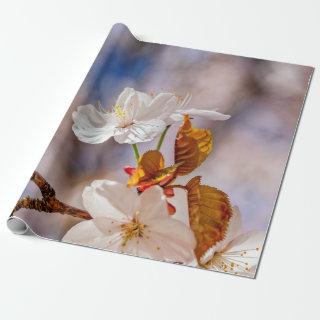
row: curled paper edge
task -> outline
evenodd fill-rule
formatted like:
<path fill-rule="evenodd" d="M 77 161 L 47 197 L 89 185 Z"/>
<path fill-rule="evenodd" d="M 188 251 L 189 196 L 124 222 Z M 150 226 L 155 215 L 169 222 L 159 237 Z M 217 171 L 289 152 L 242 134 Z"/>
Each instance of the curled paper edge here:
<path fill-rule="evenodd" d="M 22 235 L 31 233 L 34 234 L 27 223 L 22 219 L 18 217 L 14 216 L 10 216 L 7 221 L 7 225 L 10 231 L 16 234 Z"/>

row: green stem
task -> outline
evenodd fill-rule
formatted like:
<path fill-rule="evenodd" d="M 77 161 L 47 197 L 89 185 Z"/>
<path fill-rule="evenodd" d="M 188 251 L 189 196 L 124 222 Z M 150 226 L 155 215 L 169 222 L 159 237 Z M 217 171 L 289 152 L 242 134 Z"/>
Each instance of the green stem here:
<path fill-rule="evenodd" d="M 156 149 L 157 150 L 159 151 L 161 147 L 167 132 L 170 127 L 170 125 L 168 125 L 162 133 L 159 139 Z"/>
<path fill-rule="evenodd" d="M 134 152 L 135 158 L 138 164 L 138 162 L 140 157 L 137 145 L 136 144 L 132 144 L 132 147 Z"/>

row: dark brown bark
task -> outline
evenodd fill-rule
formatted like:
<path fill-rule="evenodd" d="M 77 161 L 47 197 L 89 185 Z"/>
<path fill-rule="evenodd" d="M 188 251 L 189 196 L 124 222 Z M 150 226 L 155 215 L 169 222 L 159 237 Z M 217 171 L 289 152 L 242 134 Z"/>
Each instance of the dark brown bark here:
<path fill-rule="evenodd" d="M 92 219 L 91 215 L 87 211 L 77 208 L 71 206 L 64 203 L 57 199 L 55 191 L 51 186 L 39 173 L 35 171 L 30 179 L 32 181 L 38 186 L 43 198 L 41 199 L 36 199 L 28 197 L 23 198 L 18 201 L 13 211 L 14 212 L 22 208 L 28 209 L 32 209 L 40 212 L 55 213 L 65 214 L 71 216 L 88 220 Z"/>

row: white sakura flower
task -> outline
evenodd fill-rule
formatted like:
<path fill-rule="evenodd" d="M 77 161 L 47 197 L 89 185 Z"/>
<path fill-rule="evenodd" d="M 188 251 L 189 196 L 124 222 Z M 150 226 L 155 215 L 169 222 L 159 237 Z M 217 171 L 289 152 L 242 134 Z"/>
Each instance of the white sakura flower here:
<path fill-rule="evenodd" d="M 187 225 L 169 216 L 167 209 L 167 204 L 161 188 L 157 186 L 151 187 L 145 191 L 139 196 L 135 189 L 130 189 L 124 185 L 119 183 L 107 180 L 96 180 L 90 186 L 85 188 L 83 194 L 83 204 L 93 218 L 79 223 L 71 228 L 63 237 L 62 241 L 103 249 L 131 254 L 137 256 L 187 264 L 194 260 L 194 255 L 193 251 L 196 245 L 194 234 Z"/>
<path fill-rule="evenodd" d="M 247 276 L 253 277 L 258 263 L 265 236 L 265 232 L 259 231 L 252 231 L 244 234 L 240 234 L 241 224 L 241 214 L 238 208 L 234 206 L 233 211 L 233 215 L 230 220 L 228 229 L 225 238 L 207 251 L 201 258 L 201 263 L 206 264 L 207 267 L 216 271 L 220 271 Z"/>
<path fill-rule="evenodd" d="M 125 88 L 119 96 L 112 110 L 108 111 L 101 108 L 97 108 L 92 105 L 79 106 L 73 114 L 74 123 L 72 129 L 80 141 L 93 144 L 101 143 L 112 137 L 119 143 L 125 143 L 132 144 L 150 141 L 163 132 L 166 126 L 183 119 L 183 115 L 188 114 L 191 116 L 201 116 L 211 120 L 227 120 L 231 116 L 220 113 L 213 109 L 210 110 L 201 108 L 186 108 L 192 96 L 188 95 L 182 100 L 171 93 L 160 93 L 153 97 L 145 93 L 137 91 L 132 88 Z"/>
<path fill-rule="evenodd" d="M 79 106 L 73 114 L 74 124 L 72 128 L 75 134 L 80 141 L 93 144 L 101 143 L 112 137 L 119 143 L 124 143 L 133 144 L 152 140 L 164 130 L 166 126 L 165 120 L 178 107 L 177 100 L 174 94 L 168 93 L 160 93 L 153 98 L 149 95 L 135 90 L 131 88 L 125 88 L 119 96 L 112 110 L 106 111 L 101 108 L 97 108 L 92 105 Z"/>
<path fill-rule="evenodd" d="M 187 108 L 192 96 L 188 93 L 185 98 L 180 103 L 178 107 L 169 117 L 166 122 L 170 124 L 170 122 L 180 121 L 183 119 L 183 115 L 188 115 L 192 117 L 203 117 L 209 120 L 214 120 L 214 121 L 218 120 L 222 121 L 230 119 L 230 115 L 226 115 L 218 112 L 217 109 L 210 108 L 196 107 L 192 107 Z"/>

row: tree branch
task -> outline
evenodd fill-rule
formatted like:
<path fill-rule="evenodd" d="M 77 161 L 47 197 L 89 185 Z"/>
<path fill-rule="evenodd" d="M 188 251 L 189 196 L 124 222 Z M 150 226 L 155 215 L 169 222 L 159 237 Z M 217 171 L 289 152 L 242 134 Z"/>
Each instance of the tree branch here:
<path fill-rule="evenodd" d="M 57 199 L 55 191 L 51 186 L 39 173 L 35 171 L 30 179 L 32 181 L 38 186 L 43 198 L 41 199 L 36 199 L 28 197 L 23 198 L 18 201 L 13 211 L 13 212 L 17 211 L 22 208 L 28 209 L 32 209 L 40 212 L 55 213 L 65 214 L 71 216 L 88 220 L 92 219 L 91 215 L 87 211 L 77 208 L 71 206 L 64 203 Z"/>

